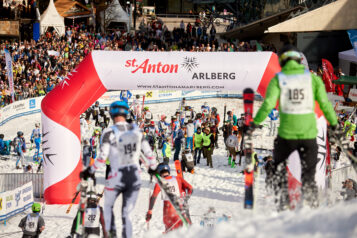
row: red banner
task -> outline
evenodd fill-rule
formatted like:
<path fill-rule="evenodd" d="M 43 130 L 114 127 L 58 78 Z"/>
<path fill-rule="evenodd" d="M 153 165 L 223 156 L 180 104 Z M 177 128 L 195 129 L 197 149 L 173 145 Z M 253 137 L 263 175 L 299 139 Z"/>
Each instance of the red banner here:
<path fill-rule="evenodd" d="M 336 93 L 340 96 L 343 96 L 343 85 L 335 85 L 333 82 L 333 81 L 338 79 L 338 78 L 334 73 L 334 69 L 332 65 L 328 60 L 324 59 L 322 59 L 323 76 L 322 80 L 323 79 L 325 86 L 327 92 L 331 92 Z"/>

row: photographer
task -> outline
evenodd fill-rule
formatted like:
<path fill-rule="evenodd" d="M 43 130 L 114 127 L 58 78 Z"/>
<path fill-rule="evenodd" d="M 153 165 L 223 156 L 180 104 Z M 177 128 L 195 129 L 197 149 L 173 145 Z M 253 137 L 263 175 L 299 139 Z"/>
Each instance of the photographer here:
<path fill-rule="evenodd" d="M 340 193 L 343 197 L 345 201 L 351 200 L 355 198 L 356 198 L 357 194 L 357 184 L 354 180 L 350 179 L 345 180 L 347 181 L 342 182 L 343 186 L 341 187 L 345 190 Z"/>

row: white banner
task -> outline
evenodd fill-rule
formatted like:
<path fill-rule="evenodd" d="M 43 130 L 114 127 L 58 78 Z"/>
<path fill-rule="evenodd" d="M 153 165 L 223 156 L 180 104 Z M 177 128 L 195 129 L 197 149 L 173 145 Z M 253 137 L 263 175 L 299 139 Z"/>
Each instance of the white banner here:
<path fill-rule="evenodd" d="M 92 57 L 95 68 L 102 83 L 108 89 L 116 89 L 161 90 L 237 90 L 249 87 L 256 90 L 260 82 L 267 67 L 272 54 L 271 52 L 243 52 L 227 54 L 226 52 L 144 52 L 132 52 L 104 51 L 92 51 Z"/>
<path fill-rule="evenodd" d="M 12 102 L 14 102 L 15 101 L 14 96 L 14 91 L 13 76 L 12 59 L 12 58 L 8 50 L 6 48 L 5 51 L 5 56 L 6 64 L 7 74 L 9 82 L 9 88 L 12 98 Z"/>
<path fill-rule="evenodd" d="M 5 193 L 0 193 L 0 221 L 6 220 L 12 216 L 16 214 L 24 211 L 28 209 L 33 203 L 33 188 L 32 181 L 27 183 L 22 186 L 15 189 L 11 191 L 3 192 Z"/>

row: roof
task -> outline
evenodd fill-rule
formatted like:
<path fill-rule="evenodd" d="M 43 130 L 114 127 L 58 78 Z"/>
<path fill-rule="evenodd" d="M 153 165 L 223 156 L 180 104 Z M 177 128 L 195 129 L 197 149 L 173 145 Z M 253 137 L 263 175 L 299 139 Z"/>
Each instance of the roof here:
<path fill-rule="evenodd" d="M 91 14 L 91 12 L 87 7 L 80 3 L 75 1 L 69 0 L 57 0 L 55 3 L 56 8 L 59 14 L 63 17 L 71 17 L 76 16 L 87 15 Z"/>
<path fill-rule="evenodd" d="M 265 30 L 269 27 L 286 20 L 290 15 L 292 13 L 294 13 L 303 10 L 304 8 L 300 6 L 299 6 L 281 12 L 264 18 L 259 20 L 240 27 L 235 28 L 231 30 L 221 34 L 222 37 L 227 38 L 233 38 L 240 39 L 253 38 L 255 39 L 263 35 Z"/>
<path fill-rule="evenodd" d="M 338 80 L 334 80 L 333 83 L 336 84 L 352 85 L 357 85 L 357 77 L 353 76 L 341 76 Z"/>
<path fill-rule="evenodd" d="M 331 31 L 336 30 L 340 30 L 357 29 L 357 16 L 356 12 L 357 6 L 357 0 L 338 0 L 338 1 L 331 3 L 306 13 L 271 27 L 265 32 L 268 33 L 296 32 Z"/>

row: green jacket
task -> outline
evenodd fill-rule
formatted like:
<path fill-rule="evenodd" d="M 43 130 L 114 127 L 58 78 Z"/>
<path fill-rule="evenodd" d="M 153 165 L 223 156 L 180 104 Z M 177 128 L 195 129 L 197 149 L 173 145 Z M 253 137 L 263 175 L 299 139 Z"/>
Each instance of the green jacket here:
<path fill-rule="evenodd" d="M 317 131 L 316 118 L 315 113 L 299 114 L 290 114 L 282 113 L 279 105 L 280 117 L 280 126 L 278 132 L 279 136 L 285 139 L 312 139 L 317 137 Z M 320 77 L 311 74 L 312 90 L 314 100 L 317 101 L 325 117 L 330 124 L 331 125 L 337 125 L 337 118 L 332 106 L 327 97 L 324 85 Z M 261 107 L 254 118 L 254 123 L 258 125 L 263 122 L 270 112 L 276 105 L 280 98 L 280 91 L 279 80 L 276 75 L 270 82 L 266 92 L 266 97 Z M 291 59 L 282 69 L 282 73 L 287 75 L 302 74 L 305 72 L 304 66 Z"/>
<path fill-rule="evenodd" d="M 199 135 L 197 132 L 194 134 L 194 147 L 197 148 L 202 148 L 203 135 L 202 131 Z"/>
<path fill-rule="evenodd" d="M 203 146 L 206 147 L 207 147 L 211 145 L 211 138 L 212 134 L 211 133 L 207 135 L 204 133 L 203 134 Z"/>

